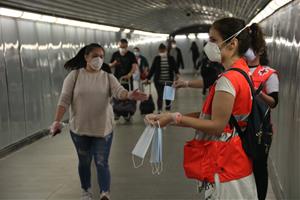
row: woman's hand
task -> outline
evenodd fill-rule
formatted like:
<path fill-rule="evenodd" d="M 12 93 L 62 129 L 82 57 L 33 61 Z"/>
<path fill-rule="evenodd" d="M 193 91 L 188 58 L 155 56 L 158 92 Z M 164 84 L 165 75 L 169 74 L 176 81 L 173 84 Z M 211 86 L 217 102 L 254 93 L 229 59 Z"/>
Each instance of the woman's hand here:
<path fill-rule="evenodd" d="M 137 89 L 133 91 L 129 91 L 128 94 L 128 99 L 133 100 L 140 101 L 144 101 L 148 99 L 148 95 L 146 93 L 142 92 L 141 92 Z"/>
<path fill-rule="evenodd" d="M 180 80 L 176 80 L 178 81 L 174 81 L 173 86 L 173 87 L 178 88 L 184 88 L 188 87 L 188 81 Z"/>
<path fill-rule="evenodd" d="M 162 114 L 150 114 L 146 115 L 144 120 L 146 124 L 148 124 L 154 126 L 160 126 L 161 128 L 166 126 L 171 123 L 175 121 L 175 116 L 174 118 L 175 113 L 164 113 Z"/>
<path fill-rule="evenodd" d="M 62 126 L 60 122 L 58 121 L 54 121 L 50 127 L 50 133 L 53 137 L 54 136 L 59 133 L 61 132 Z"/>

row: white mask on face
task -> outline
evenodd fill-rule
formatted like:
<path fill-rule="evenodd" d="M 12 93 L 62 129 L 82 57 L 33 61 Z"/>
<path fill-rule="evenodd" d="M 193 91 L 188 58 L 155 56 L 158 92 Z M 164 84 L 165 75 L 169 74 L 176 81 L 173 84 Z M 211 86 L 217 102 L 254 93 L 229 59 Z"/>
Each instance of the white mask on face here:
<path fill-rule="evenodd" d="M 255 60 L 256 56 L 254 52 L 251 48 L 249 48 L 244 55 L 246 57 L 247 61 L 251 61 L 250 62 L 254 60 Z"/>
<path fill-rule="evenodd" d="M 207 56 L 210 61 L 215 62 L 221 63 L 222 62 L 221 51 L 217 44 L 212 42 L 208 41 L 209 42 L 205 45 L 204 50 Z M 238 36 L 243 30 L 247 28 L 247 26 L 246 26 L 231 36 L 229 37 L 221 43 L 221 45 L 223 44 L 229 40 L 234 38 Z"/>
<path fill-rule="evenodd" d="M 119 50 L 120 54 L 124 55 L 126 53 L 127 49 L 125 48 L 119 48 Z"/>
<path fill-rule="evenodd" d="M 172 46 L 171 44 L 172 48 L 176 48 L 176 44 L 172 44 Z"/>
<path fill-rule="evenodd" d="M 90 63 L 91 68 L 97 71 L 99 71 L 100 70 L 102 66 L 104 61 L 103 60 L 103 59 L 99 57 L 96 57 L 92 59 Z"/>
<path fill-rule="evenodd" d="M 221 63 L 221 52 L 217 44 L 210 41 L 208 41 L 204 48 L 204 52 L 205 52 L 207 56 L 210 61 L 215 62 Z"/>
<path fill-rule="evenodd" d="M 140 52 L 136 51 L 134 51 L 134 53 L 136 57 L 140 56 Z"/>

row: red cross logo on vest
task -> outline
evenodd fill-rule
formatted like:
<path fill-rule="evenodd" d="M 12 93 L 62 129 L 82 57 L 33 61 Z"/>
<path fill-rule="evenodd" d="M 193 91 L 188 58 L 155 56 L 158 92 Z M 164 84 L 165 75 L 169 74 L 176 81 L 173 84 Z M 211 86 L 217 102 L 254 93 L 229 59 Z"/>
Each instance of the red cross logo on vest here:
<path fill-rule="evenodd" d="M 263 75 L 268 73 L 269 71 L 269 70 L 265 68 L 261 70 L 257 73 L 261 76 L 263 76 Z"/>

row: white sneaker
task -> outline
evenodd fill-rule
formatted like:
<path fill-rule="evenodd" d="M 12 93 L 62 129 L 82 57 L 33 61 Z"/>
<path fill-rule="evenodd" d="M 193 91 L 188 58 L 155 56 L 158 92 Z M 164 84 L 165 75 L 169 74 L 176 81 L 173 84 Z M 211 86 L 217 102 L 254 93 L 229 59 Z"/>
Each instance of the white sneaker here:
<path fill-rule="evenodd" d="M 92 197 L 92 193 L 90 189 L 86 190 L 82 190 L 81 195 L 81 200 L 93 200 Z"/>
<path fill-rule="evenodd" d="M 110 197 L 109 192 L 102 192 L 100 195 L 100 200 L 110 200 Z"/>

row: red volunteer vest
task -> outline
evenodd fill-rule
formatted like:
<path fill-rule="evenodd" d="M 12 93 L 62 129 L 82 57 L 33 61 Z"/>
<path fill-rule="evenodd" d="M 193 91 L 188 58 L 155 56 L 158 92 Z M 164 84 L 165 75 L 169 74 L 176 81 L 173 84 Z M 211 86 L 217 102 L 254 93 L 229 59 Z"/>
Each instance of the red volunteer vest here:
<path fill-rule="evenodd" d="M 216 160 L 215 166 L 211 168 L 215 168 L 220 178 L 220 182 L 226 182 L 239 179 L 248 176 L 252 173 L 252 162 L 247 156 L 243 149 L 239 136 L 237 134 L 228 141 L 224 143 L 227 143 L 218 149 L 218 151 L 213 160 Z M 245 78 L 238 72 L 234 71 L 225 71 L 220 77 L 224 76 L 230 81 L 236 92 L 235 100 L 232 113 L 236 118 L 240 126 L 246 126 L 247 116 L 250 114 L 252 106 L 252 98 L 249 85 Z M 210 90 L 209 94 L 203 106 L 202 113 L 208 116 L 212 114 L 212 104 L 215 92 L 216 83 L 214 84 Z M 249 74 L 250 72 L 246 62 L 242 57 L 233 64 L 232 68 L 239 68 L 243 70 Z M 233 131 L 228 124 L 225 128 L 223 132 L 226 133 L 232 133 Z M 229 148 L 226 150 L 224 149 Z"/>
<path fill-rule="evenodd" d="M 262 83 L 264 84 L 270 77 L 273 73 L 277 73 L 277 71 L 267 66 L 263 66 L 259 65 L 252 74 L 252 78 L 254 85 L 255 88 L 257 89 L 260 85 Z M 264 93 L 266 93 L 265 87 L 263 90 Z"/>

